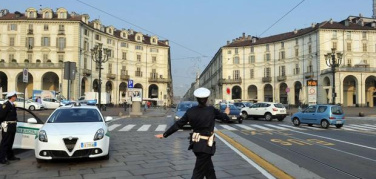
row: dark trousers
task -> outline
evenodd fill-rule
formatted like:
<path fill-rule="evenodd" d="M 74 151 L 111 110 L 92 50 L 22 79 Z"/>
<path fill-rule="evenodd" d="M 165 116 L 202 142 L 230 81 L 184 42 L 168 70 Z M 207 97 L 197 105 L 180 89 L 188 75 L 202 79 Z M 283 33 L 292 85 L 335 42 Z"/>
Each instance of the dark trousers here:
<path fill-rule="evenodd" d="M 193 172 L 192 179 L 204 179 L 202 178 L 206 177 L 206 179 L 216 179 L 215 171 L 214 168 L 213 163 L 211 157 L 213 156 L 210 154 L 198 152 L 195 152 L 196 158 L 196 160 L 195 167 Z"/>
<path fill-rule="evenodd" d="M 15 128 L 15 126 L 10 126 L 15 124 L 11 124 L 9 125 L 8 126 L 8 132 L 6 132 L 2 131 L 2 138 L 0 146 L 0 161 L 6 160 L 6 158 L 13 158 L 14 156 L 14 154 L 12 148 L 14 142 L 16 130 L 12 128 Z"/>

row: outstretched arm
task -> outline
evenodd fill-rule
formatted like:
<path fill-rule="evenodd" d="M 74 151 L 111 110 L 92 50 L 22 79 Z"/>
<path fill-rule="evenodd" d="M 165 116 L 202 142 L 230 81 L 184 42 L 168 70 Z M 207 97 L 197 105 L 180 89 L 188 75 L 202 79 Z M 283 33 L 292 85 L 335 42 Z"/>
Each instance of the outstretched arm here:
<path fill-rule="evenodd" d="M 219 109 L 214 109 L 215 111 L 215 115 L 216 119 L 219 119 L 223 121 L 228 121 L 231 119 L 227 116 L 230 114 L 230 108 L 228 107 L 227 106 L 224 113 L 223 113 L 218 110 Z"/>
<path fill-rule="evenodd" d="M 158 134 L 154 136 L 157 138 L 166 138 L 170 135 L 182 128 L 183 126 L 187 124 L 188 121 L 187 112 L 182 118 L 177 121 L 163 134 Z"/>

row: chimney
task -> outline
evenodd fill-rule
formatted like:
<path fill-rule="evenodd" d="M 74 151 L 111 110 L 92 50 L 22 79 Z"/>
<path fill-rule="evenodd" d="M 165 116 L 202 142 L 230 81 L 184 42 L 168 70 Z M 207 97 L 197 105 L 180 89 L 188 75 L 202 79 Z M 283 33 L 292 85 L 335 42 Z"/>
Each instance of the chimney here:
<path fill-rule="evenodd" d="M 130 35 L 133 35 L 133 31 L 134 33 L 133 29 L 130 29 L 128 30 Z"/>
<path fill-rule="evenodd" d="M 376 0 L 373 0 L 373 14 L 372 18 L 376 18 Z"/>
<path fill-rule="evenodd" d="M 21 14 L 19 11 L 15 11 L 16 18 L 18 18 L 22 15 Z"/>
<path fill-rule="evenodd" d="M 359 17 L 363 17 L 361 13 L 359 13 Z"/>
<path fill-rule="evenodd" d="M 245 39 L 245 33 L 243 31 L 242 36 L 242 38 Z"/>
<path fill-rule="evenodd" d="M 349 21 L 347 20 L 345 20 L 344 24 L 346 25 L 344 26 L 349 26 Z"/>
<path fill-rule="evenodd" d="M 296 29 L 294 29 L 294 34 L 297 34 L 298 32 L 298 30 Z"/>
<path fill-rule="evenodd" d="M 235 39 L 232 39 L 232 42 L 235 42 Z"/>
<path fill-rule="evenodd" d="M 251 40 L 251 35 L 248 35 L 247 38 L 247 40 Z"/>
<path fill-rule="evenodd" d="M 313 28 L 315 28 L 316 24 L 314 23 L 312 23 L 311 26 Z"/>
<path fill-rule="evenodd" d="M 255 36 L 253 39 L 252 37 L 252 43 L 256 43 L 257 38 L 256 40 Z"/>
<path fill-rule="evenodd" d="M 331 24 L 333 24 L 333 20 L 331 18 L 329 22 Z"/>
<path fill-rule="evenodd" d="M 227 45 L 231 44 L 230 43 L 229 39 L 228 41 L 227 39 Z"/>

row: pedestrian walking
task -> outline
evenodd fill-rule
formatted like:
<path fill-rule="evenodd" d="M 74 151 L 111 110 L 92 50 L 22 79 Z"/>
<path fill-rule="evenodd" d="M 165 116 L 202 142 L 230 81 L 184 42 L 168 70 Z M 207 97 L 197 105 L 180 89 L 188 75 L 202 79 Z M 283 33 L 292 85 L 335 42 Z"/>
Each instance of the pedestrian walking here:
<path fill-rule="evenodd" d="M 205 88 L 200 88 L 194 91 L 194 95 L 198 101 L 199 105 L 188 109 L 184 116 L 173 125 L 163 134 L 154 135 L 158 138 L 166 138 L 172 134 L 177 131 L 189 122 L 193 129 L 193 133 L 190 134 L 190 144 L 188 150 L 192 150 L 196 157 L 196 161 L 195 166 L 193 172 L 192 179 L 202 179 L 205 177 L 208 179 L 215 179 L 216 177 L 213 163 L 211 158 L 215 153 L 216 149 L 216 145 L 214 139 L 214 133 L 215 119 L 225 120 L 225 121 L 229 120 L 228 114 L 230 113 L 228 106 L 223 114 L 217 109 L 212 106 L 207 106 L 208 97 L 210 96 L 210 91 Z"/>
<path fill-rule="evenodd" d="M 16 101 L 17 97 L 16 92 L 9 92 L 6 97 L 8 98 L 8 101 L 7 101 L 2 105 L 0 113 L 0 117 L 2 130 L 2 138 L 0 146 L 0 164 L 9 164 L 10 159 L 11 160 L 20 160 L 20 158 L 15 157 L 12 147 L 14 142 L 16 132 L 17 120 L 17 115 L 16 108 L 14 102 Z"/>

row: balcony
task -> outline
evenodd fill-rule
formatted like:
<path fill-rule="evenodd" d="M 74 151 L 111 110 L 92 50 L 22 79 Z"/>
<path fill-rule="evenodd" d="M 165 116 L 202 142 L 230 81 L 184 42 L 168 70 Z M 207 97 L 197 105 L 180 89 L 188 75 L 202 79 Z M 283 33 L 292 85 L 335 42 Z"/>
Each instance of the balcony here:
<path fill-rule="evenodd" d="M 270 77 L 264 77 L 262 78 L 262 82 L 267 83 L 267 82 L 271 82 L 272 81 L 272 77 L 268 76 Z"/>
<path fill-rule="evenodd" d="M 92 71 L 88 69 L 83 69 L 83 75 L 90 76 L 92 73 Z"/>
<path fill-rule="evenodd" d="M 242 83 L 242 79 L 240 78 L 236 79 L 219 79 L 218 81 L 218 85 L 220 85 L 220 86 L 224 84 L 240 84 Z"/>
<path fill-rule="evenodd" d="M 279 81 L 286 81 L 287 77 L 284 75 L 282 76 L 278 76 L 277 79 Z"/>
<path fill-rule="evenodd" d="M 308 79 L 315 77 L 314 76 L 314 72 L 305 72 L 304 75 L 305 78 Z"/>
<path fill-rule="evenodd" d="M 149 80 L 148 81 L 152 83 L 170 83 L 173 81 L 171 79 L 163 78 L 149 78 Z"/>
<path fill-rule="evenodd" d="M 116 74 L 108 73 L 107 76 L 107 78 L 111 79 L 115 79 L 116 78 Z"/>
<path fill-rule="evenodd" d="M 33 35 L 33 29 L 28 29 L 27 34 L 29 35 Z"/>
<path fill-rule="evenodd" d="M 138 77 L 142 77 L 143 73 L 140 71 L 135 71 L 135 76 Z"/>
<path fill-rule="evenodd" d="M 58 35 L 65 35 L 65 30 L 58 30 Z"/>
<path fill-rule="evenodd" d="M 338 67 L 340 68 L 336 68 L 336 72 L 376 72 L 376 68 L 374 67 Z M 328 69 L 322 70 L 321 71 L 321 75 L 328 74 L 328 73 L 332 73 L 332 71 L 329 67 Z"/>
<path fill-rule="evenodd" d="M 62 69 L 64 67 L 63 63 L 42 63 L 39 62 L 35 63 L 0 63 L 0 68 L 18 69 L 28 68 L 29 69 Z"/>
<path fill-rule="evenodd" d="M 122 80 L 128 81 L 130 78 L 130 76 L 125 74 L 121 74 L 120 77 L 121 81 Z"/>

